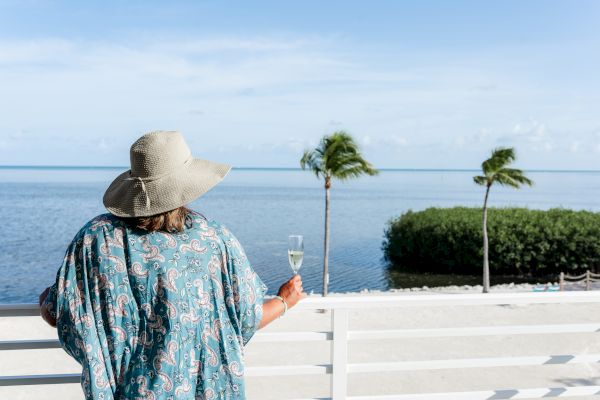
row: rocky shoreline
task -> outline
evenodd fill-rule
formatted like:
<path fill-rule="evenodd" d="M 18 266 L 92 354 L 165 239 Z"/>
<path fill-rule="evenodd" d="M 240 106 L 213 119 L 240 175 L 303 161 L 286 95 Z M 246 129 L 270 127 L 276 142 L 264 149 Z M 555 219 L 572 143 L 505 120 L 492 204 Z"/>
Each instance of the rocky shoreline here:
<path fill-rule="evenodd" d="M 332 292 L 331 295 L 346 295 L 367 294 L 376 295 L 417 293 L 421 294 L 426 293 L 481 293 L 483 288 L 482 285 L 451 285 L 447 286 L 429 287 L 428 286 L 405 288 L 394 288 L 387 290 L 376 290 L 364 289 L 359 292 Z M 544 291 L 559 291 L 559 282 L 547 282 L 534 284 L 528 283 L 511 283 L 492 285 L 490 287 L 490 292 L 521 292 Z M 564 291 L 578 291 L 585 290 L 585 285 L 581 283 L 565 283 Z M 592 282 L 590 286 L 591 290 L 600 290 L 600 282 Z M 311 292 L 311 295 L 316 294 Z"/>

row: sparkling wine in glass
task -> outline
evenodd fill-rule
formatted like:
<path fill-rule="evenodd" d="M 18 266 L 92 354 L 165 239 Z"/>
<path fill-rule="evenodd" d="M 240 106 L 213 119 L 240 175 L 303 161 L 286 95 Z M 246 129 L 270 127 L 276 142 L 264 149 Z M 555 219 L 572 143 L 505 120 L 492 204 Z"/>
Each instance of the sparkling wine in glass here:
<path fill-rule="evenodd" d="M 303 240 L 303 236 L 299 235 L 290 235 L 288 239 L 288 260 L 294 274 L 298 274 L 298 272 L 302 264 L 304 251 Z"/>

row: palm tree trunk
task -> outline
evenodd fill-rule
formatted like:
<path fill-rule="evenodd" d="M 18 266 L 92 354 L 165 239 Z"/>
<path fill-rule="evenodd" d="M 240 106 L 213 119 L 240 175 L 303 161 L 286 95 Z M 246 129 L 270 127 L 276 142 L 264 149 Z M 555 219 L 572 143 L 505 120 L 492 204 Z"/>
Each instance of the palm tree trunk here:
<path fill-rule="evenodd" d="M 328 292 L 329 275 L 328 268 L 329 244 L 330 213 L 330 178 L 326 176 L 325 181 L 325 220 L 324 243 L 324 253 L 323 276 L 323 296 L 327 296 Z"/>
<path fill-rule="evenodd" d="M 490 188 L 492 186 L 487 185 L 483 208 L 483 239 L 484 243 L 483 254 L 483 293 L 488 293 L 490 285 L 489 268 L 489 246 L 488 242 L 487 221 L 487 205 Z"/>

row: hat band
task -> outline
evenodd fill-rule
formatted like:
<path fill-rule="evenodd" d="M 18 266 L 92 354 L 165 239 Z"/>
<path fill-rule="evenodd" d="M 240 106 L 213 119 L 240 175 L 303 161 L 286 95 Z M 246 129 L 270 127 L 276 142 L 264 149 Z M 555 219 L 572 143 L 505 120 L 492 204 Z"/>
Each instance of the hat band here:
<path fill-rule="evenodd" d="M 146 209 L 149 209 L 151 204 L 149 196 L 146 189 L 145 182 L 150 182 L 170 175 L 189 164 L 193 160 L 193 156 L 191 154 L 183 164 L 178 167 L 177 168 L 165 173 L 148 177 L 132 176 L 126 178 L 123 180 L 139 180 L 141 184 L 142 190 L 145 196 L 145 203 Z M 131 176 L 131 169 L 129 173 Z"/>
<path fill-rule="evenodd" d="M 150 182 L 167 176 L 172 174 L 180 169 L 184 167 L 188 164 L 194 159 L 192 155 L 190 155 L 183 164 L 167 172 L 157 175 L 150 176 L 146 177 L 136 176 L 131 175 L 131 170 L 129 171 L 130 177 L 124 179 L 127 180 L 131 180 L 138 179 L 143 180 L 146 182 Z"/>

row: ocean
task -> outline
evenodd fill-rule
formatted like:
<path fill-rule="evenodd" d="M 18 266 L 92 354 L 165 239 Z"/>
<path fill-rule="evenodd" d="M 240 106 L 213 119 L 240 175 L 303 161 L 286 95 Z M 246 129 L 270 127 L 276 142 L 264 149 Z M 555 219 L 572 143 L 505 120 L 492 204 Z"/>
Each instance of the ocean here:
<path fill-rule="evenodd" d="M 0 167 L 0 303 L 36 302 L 39 293 L 53 282 L 67 246 L 82 225 L 94 216 L 106 212 L 102 204 L 102 196 L 109 182 L 127 168 L 63 167 Z M 333 181 L 331 192 L 330 291 L 345 292 L 420 285 L 419 278 L 392 276 L 388 273 L 381 248 L 386 221 L 408 210 L 420 210 L 430 207 L 481 206 L 484 190 L 473 183 L 472 178 L 478 170 L 383 170 L 379 175 L 345 182 Z M 304 235 L 305 256 L 301 271 L 306 292 L 321 292 L 323 252 L 324 202 L 323 182 L 307 171 L 296 169 L 263 169 L 241 168 L 232 170 L 222 183 L 189 205 L 194 209 L 226 225 L 238 237 L 255 269 L 273 294 L 292 273 L 287 260 L 287 238 L 291 233 Z M 600 211 L 600 171 L 532 171 L 527 174 L 535 183 L 534 187 L 517 190 L 493 186 L 490 198 L 490 206 L 521 206 L 539 209 L 558 207 Z"/>

